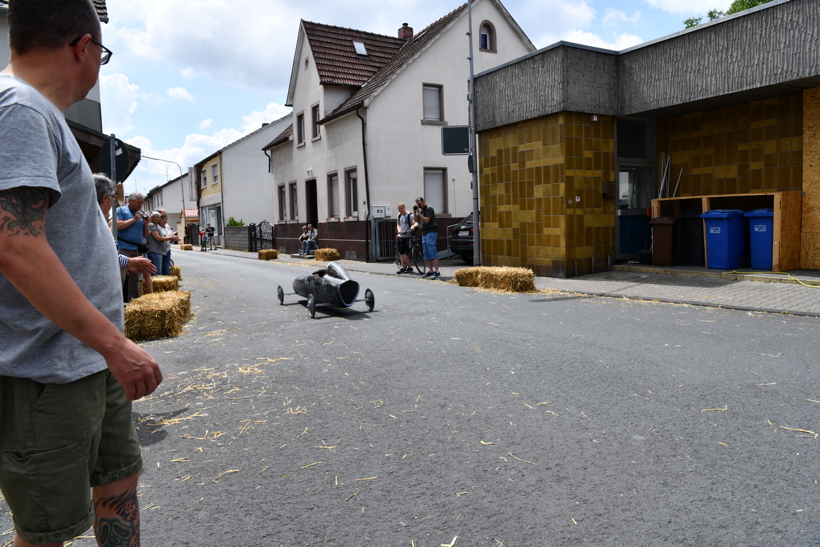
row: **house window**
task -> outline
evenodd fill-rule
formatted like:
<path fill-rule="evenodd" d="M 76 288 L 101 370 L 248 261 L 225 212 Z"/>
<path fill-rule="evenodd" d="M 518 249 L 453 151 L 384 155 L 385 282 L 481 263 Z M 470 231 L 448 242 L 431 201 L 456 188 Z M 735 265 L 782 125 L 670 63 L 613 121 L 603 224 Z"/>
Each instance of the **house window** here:
<path fill-rule="evenodd" d="M 358 217 L 358 196 L 357 173 L 354 169 L 346 172 L 345 177 L 346 175 L 346 216 L 351 217 Z"/>
<path fill-rule="evenodd" d="M 479 37 L 480 39 L 480 50 L 495 53 L 497 52 L 496 35 L 494 27 L 489 21 L 485 21 L 481 24 Z"/>
<path fill-rule="evenodd" d="M 338 175 L 334 173 L 335 174 L 328 175 L 328 218 L 339 218 L 339 192 Z"/>
<path fill-rule="evenodd" d="M 217 184 L 219 179 L 218 178 L 218 165 L 214 163 L 211 167 L 212 177 L 212 184 Z"/>
<path fill-rule="evenodd" d="M 320 127 L 319 123 L 320 119 L 320 112 L 319 105 L 314 105 L 312 108 L 312 138 L 316 139 L 320 137 Z"/>
<path fill-rule="evenodd" d="M 426 203 L 434 209 L 438 213 L 447 213 L 446 192 L 446 170 L 442 169 L 425 169 L 424 174 L 424 195 Z"/>
<path fill-rule="evenodd" d="M 297 183 L 292 181 L 289 185 L 290 201 L 290 220 L 296 220 L 298 212 L 297 191 Z"/>
<path fill-rule="evenodd" d="M 207 173 L 205 169 L 204 168 L 201 172 L 201 187 L 206 189 L 207 185 Z"/>
<path fill-rule="evenodd" d="M 297 115 L 296 132 L 296 139 L 297 145 L 304 144 L 305 140 L 305 135 L 304 114 Z"/>
<path fill-rule="evenodd" d="M 444 122 L 442 100 L 442 86 L 436 85 L 423 85 L 423 120 L 427 122 Z"/>
<path fill-rule="evenodd" d="M 279 216 L 279 220 L 282 221 L 286 220 L 286 207 L 287 203 L 286 192 L 284 184 L 278 186 L 278 194 Z"/>

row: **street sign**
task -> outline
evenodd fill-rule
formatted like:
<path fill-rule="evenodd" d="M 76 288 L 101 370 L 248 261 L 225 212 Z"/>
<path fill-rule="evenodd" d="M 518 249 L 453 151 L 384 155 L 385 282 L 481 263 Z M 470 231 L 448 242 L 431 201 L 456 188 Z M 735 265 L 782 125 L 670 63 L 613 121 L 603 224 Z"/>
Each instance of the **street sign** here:
<path fill-rule="evenodd" d="M 111 175 L 112 170 L 110 148 L 110 144 L 108 141 L 102 146 L 99 157 L 99 165 L 100 171 L 104 173 L 115 182 L 122 182 L 127 178 L 129 167 L 129 156 L 128 151 L 124 143 L 120 139 L 115 139 L 114 148 L 116 175 L 116 181 Z"/>
<path fill-rule="evenodd" d="M 442 154 L 446 156 L 459 155 L 470 155 L 470 135 L 469 126 L 445 126 L 441 128 L 442 146 Z"/>

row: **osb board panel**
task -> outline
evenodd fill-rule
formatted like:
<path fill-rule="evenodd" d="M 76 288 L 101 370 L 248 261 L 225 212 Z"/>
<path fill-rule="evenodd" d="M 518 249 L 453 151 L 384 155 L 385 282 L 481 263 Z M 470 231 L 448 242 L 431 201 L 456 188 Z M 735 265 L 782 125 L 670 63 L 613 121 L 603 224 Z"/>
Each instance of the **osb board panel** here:
<path fill-rule="evenodd" d="M 802 233 L 801 252 L 801 267 L 805 269 L 820 269 L 820 232 L 813 233 L 807 232 Z"/>
<path fill-rule="evenodd" d="M 820 88 L 813 88 L 804 91 L 804 109 L 803 164 L 803 190 L 805 194 L 803 201 L 803 232 L 820 233 Z"/>
<path fill-rule="evenodd" d="M 773 265 L 777 271 L 786 271 L 807 266 L 801 264 L 801 246 L 802 198 L 799 192 L 783 192 L 780 197 L 781 204 L 780 213 L 780 237 L 779 268 Z"/>

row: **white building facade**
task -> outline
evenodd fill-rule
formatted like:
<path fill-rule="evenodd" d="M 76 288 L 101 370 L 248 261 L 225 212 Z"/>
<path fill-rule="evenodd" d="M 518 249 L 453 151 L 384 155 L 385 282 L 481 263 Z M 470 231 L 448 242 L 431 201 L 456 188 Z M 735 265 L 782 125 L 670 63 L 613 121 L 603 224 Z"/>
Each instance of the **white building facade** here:
<path fill-rule="evenodd" d="M 345 259 L 376 260 L 392 253 L 390 219 L 395 224 L 396 204 L 403 201 L 411 208 L 415 197 L 424 196 L 436 212 L 440 236 L 449 225 L 472 212 L 471 176 L 465 156 L 443 156 L 441 152 L 441 127 L 469 124 L 467 11 L 465 4 L 413 36 L 413 28 L 401 27 L 396 38 L 305 22 L 301 22 L 287 104 L 293 107 L 292 126 L 266 147 L 271 156 L 276 208 L 280 250 L 293 253 L 302 224 L 312 223 L 319 228 L 320 247 L 337 248 Z M 473 4 L 474 65 L 476 74 L 530 53 L 536 49 L 498 0 L 476 0 Z M 381 227 L 372 220 L 382 219 Z"/>

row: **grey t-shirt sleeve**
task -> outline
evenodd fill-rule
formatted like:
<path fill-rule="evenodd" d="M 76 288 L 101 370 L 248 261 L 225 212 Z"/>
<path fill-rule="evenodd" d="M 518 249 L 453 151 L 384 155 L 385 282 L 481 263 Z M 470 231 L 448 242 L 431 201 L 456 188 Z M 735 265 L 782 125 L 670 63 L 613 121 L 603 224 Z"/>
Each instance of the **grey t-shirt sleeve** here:
<path fill-rule="evenodd" d="M 16 104 L 0 108 L 0 141 L 3 145 L 0 149 L 0 166 L 4 166 L 0 171 L 0 191 L 21 187 L 33 187 L 46 188 L 52 191 L 50 207 L 54 205 L 61 196 L 61 189 L 56 175 L 57 171 L 56 159 L 59 155 L 56 138 L 51 132 L 43 115 L 27 106 Z"/>

